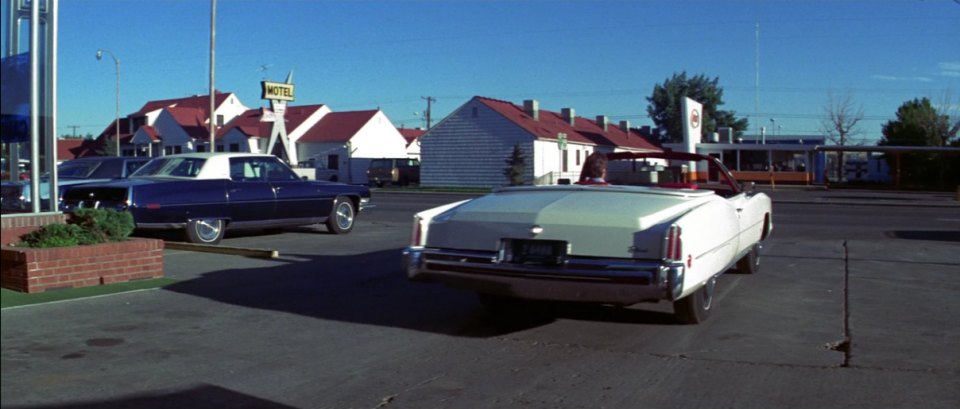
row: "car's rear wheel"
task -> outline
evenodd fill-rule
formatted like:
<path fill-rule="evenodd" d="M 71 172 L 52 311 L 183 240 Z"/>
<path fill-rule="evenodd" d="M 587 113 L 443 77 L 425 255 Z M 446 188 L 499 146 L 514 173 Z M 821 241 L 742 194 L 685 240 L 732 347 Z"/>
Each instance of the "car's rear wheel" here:
<path fill-rule="evenodd" d="M 187 239 L 192 243 L 203 244 L 218 244 L 223 238 L 225 230 L 225 222 L 221 219 L 211 218 L 213 219 L 195 219 L 191 220 L 187 223 L 186 230 Z"/>
<path fill-rule="evenodd" d="M 337 197 L 334 202 L 333 210 L 327 220 L 326 225 L 329 231 L 335 234 L 347 234 L 353 229 L 356 214 L 353 203 L 349 198 L 341 197 Z"/>
<path fill-rule="evenodd" d="M 754 274 L 760 272 L 760 256 L 759 252 L 761 248 L 761 244 L 755 243 L 747 254 L 737 262 L 736 268 L 739 273 L 746 274 Z"/>
<path fill-rule="evenodd" d="M 696 324 L 704 321 L 709 317 L 713 307 L 716 284 L 717 280 L 715 276 L 709 279 L 705 285 L 693 293 L 685 297 L 674 302 L 674 317 L 680 322 L 684 324 Z"/>

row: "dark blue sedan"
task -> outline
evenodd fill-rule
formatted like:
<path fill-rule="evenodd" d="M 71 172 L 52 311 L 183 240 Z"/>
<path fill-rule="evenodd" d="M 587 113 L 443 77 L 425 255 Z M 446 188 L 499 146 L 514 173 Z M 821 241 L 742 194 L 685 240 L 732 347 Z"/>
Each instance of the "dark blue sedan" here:
<path fill-rule="evenodd" d="M 273 155 L 238 153 L 191 153 L 165 156 L 153 159 L 125 180 L 71 187 L 63 193 L 62 210 L 66 212 L 85 207 L 111 208 L 131 212 L 137 229 L 183 229 L 189 242 L 215 245 L 220 242 L 226 229 L 258 229 L 306 225 L 322 223 L 334 234 L 347 234 L 353 229 L 356 215 L 369 205 L 370 191 L 366 186 L 320 181 L 302 180 L 283 162 Z"/>

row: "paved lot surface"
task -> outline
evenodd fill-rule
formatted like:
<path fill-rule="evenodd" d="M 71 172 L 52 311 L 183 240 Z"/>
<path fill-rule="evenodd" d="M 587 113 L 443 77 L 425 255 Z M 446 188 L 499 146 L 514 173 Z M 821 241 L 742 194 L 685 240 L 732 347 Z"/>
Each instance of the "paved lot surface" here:
<path fill-rule="evenodd" d="M 760 275 L 723 275 L 716 312 L 707 323 L 695 326 L 674 325 L 666 303 L 619 308 L 558 307 L 549 314 L 506 322 L 487 317 L 471 293 L 430 284 L 409 283 L 398 269 L 399 249 L 407 243 L 410 216 L 416 210 L 459 199 L 449 195 L 377 194 L 378 208 L 368 213 L 350 236 L 333 236 L 319 227 L 288 230 L 283 233 L 232 235 L 223 244 L 277 249 L 282 257 L 271 260 L 173 250 L 165 252 L 166 274 L 181 281 L 164 289 L 2 310 L 2 408 L 593 408 L 762 407 L 791 408 L 960 408 L 960 209 L 949 195 L 782 189 L 768 192 L 775 198 L 774 234 L 765 246 Z"/>

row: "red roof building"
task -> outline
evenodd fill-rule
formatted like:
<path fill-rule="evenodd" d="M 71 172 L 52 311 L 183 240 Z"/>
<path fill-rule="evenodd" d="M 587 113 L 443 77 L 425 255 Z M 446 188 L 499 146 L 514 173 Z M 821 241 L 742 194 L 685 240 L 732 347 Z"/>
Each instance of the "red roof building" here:
<path fill-rule="evenodd" d="M 584 159 L 592 152 L 639 151 L 662 151 L 661 147 L 643 136 L 626 121 L 614 124 L 605 116 L 599 115 L 593 120 L 577 116 L 573 108 L 564 108 L 559 112 L 540 109 L 538 101 L 528 100 L 519 105 L 506 101 L 476 96 L 441 121 L 420 138 L 421 184 L 427 186 L 499 187 L 509 183 L 502 171 L 515 146 L 519 146 L 525 157 L 526 179 L 528 184 L 555 184 L 562 179 L 577 180 Z"/>
<path fill-rule="evenodd" d="M 407 142 L 407 156 L 413 158 L 420 158 L 420 138 L 427 132 L 420 128 L 402 128 L 398 130 Z"/>

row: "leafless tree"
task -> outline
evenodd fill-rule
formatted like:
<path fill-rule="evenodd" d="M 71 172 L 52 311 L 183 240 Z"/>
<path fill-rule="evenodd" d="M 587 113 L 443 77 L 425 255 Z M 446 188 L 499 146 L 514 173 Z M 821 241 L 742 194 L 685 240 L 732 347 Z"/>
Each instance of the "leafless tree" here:
<path fill-rule="evenodd" d="M 856 106 L 853 101 L 853 93 L 849 90 L 844 91 L 843 95 L 836 96 L 831 89 L 828 93 L 828 99 L 824 108 L 826 116 L 822 124 L 823 130 L 828 139 L 835 144 L 841 146 L 846 146 L 850 141 L 851 137 L 859 133 L 857 125 L 864 117 L 862 105 Z M 838 160 L 838 180 L 842 181 L 844 177 L 844 152 L 839 151 L 837 156 Z"/>
<path fill-rule="evenodd" d="M 942 94 L 940 102 L 936 107 L 936 122 L 931 126 L 932 132 L 937 138 L 937 145 L 943 147 L 948 146 L 951 141 L 959 135 L 960 131 L 960 100 L 956 101 L 954 100 L 952 91 L 948 89 Z"/>
<path fill-rule="evenodd" d="M 935 118 L 931 126 L 932 133 L 936 140 L 937 145 L 941 147 L 950 146 L 957 137 L 960 132 L 960 101 L 954 101 L 952 90 L 948 89 L 942 94 L 940 103 L 937 105 Z M 945 186 L 946 174 L 950 167 L 947 163 L 948 159 L 945 154 L 938 154 L 938 167 L 939 181 L 941 186 Z"/>

